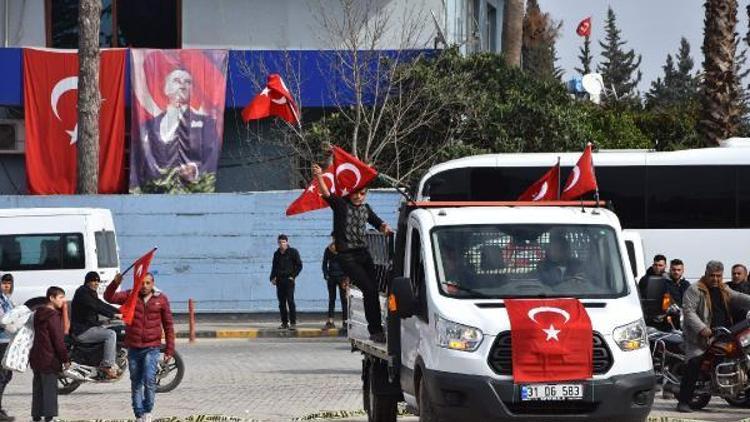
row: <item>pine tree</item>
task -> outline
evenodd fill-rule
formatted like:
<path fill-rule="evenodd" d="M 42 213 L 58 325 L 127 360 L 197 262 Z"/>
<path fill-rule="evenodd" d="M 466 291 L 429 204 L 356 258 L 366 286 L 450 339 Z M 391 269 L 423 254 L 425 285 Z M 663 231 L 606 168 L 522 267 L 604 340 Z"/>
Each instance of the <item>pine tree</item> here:
<path fill-rule="evenodd" d="M 640 55 L 636 55 L 632 49 L 626 51 L 622 47 L 627 43 L 621 39 L 621 33 L 616 24 L 616 17 L 613 9 L 609 6 L 606 24 L 606 34 L 604 42 L 599 42 L 602 49 L 602 55 L 604 59 L 597 69 L 602 75 L 606 89 L 614 89 L 618 98 L 629 96 L 635 96 L 637 86 L 641 79 L 642 75 L 638 69 L 642 59 Z"/>
<path fill-rule="evenodd" d="M 555 42 L 562 24 L 553 20 L 548 13 L 542 13 L 537 0 L 529 0 L 523 24 L 522 63 L 522 68 L 534 76 L 543 79 L 560 78 L 561 70 L 555 67 L 556 53 Z"/>
<path fill-rule="evenodd" d="M 646 107 L 650 109 L 680 106 L 684 105 L 688 107 L 690 102 L 698 101 L 699 95 L 699 79 L 697 75 L 693 73 L 694 62 L 690 54 L 690 46 L 688 41 L 683 37 L 681 40 L 680 47 L 676 57 L 677 61 L 676 66 L 672 54 L 668 54 L 666 62 L 663 68 L 664 72 L 663 79 L 661 77 L 652 83 L 651 88 L 646 95 Z"/>
<path fill-rule="evenodd" d="M 578 57 L 581 62 L 581 68 L 575 68 L 576 71 L 582 75 L 586 74 L 591 73 L 592 69 L 592 61 L 593 59 L 591 55 L 590 45 L 591 45 L 590 37 L 586 36 L 584 39 L 584 43 L 582 47 L 579 48 L 580 54 Z"/>

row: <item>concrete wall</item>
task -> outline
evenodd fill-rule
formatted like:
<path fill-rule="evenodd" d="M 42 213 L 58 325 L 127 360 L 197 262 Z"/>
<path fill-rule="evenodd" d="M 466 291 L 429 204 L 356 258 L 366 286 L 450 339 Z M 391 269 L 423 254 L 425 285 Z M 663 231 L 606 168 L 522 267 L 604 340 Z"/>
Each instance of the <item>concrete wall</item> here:
<path fill-rule="evenodd" d="M 275 289 L 269 282 L 271 259 L 276 247 L 276 237 L 280 232 L 290 235 L 290 244 L 300 251 L 304 267 L 297 283 L 296 300 L 300 311 L 323 311 L 327 309 L 327 292 L 321 272 L 322 253 L 328 242 L 332 226 L 330 209 L 325 209 L 291 217 L 284 216 L 285 207 L 299 195 L 300 190 L 241 194 L 151 195 L 51 196 L 44 197 L 24 196 L 0 196 L 0 208 L 31 207 L 92 207 L 109 208 L 113 214 L 118 235 L 121 264 L 123 269 L 154 245 L 160 248 L 151 266 L 159 287 L 167 293 L 176 311 L 185 312 L 188 297 L 195 299 L 200 312 L 243 311 L 255 312 L 278 310 Z M 399 194 L 390 191 L 371 191 L 369 202 L 380 216 L 395 227 Z"/>

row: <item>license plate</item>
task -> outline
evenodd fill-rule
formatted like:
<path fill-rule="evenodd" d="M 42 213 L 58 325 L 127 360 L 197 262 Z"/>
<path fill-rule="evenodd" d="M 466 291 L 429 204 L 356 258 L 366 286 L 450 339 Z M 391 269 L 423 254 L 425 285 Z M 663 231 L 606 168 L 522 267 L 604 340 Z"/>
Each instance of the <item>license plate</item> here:
<path fill-rule="evenodd" d="M 531 384 L 521 386 L 521 401 L 549 401 L 572 400 L 579 400 L 583 399 L 583 384 Z"/>

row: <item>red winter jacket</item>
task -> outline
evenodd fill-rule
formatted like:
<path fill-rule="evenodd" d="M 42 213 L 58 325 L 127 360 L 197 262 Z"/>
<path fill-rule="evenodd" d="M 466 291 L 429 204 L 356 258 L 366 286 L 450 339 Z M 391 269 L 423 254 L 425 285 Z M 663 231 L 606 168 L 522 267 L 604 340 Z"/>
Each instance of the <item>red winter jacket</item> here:
<path fill-rule="evenodd" d="M 165 355 L 174 356 L 174 334 L 173 319 L 168 300 L 165 294 L 159 291 L 155 291 L 147 303 L 139 296 L 136 305 L 132 324 L 126 327 L 125 345 L 130 348 L 160 347 L 162 339 L 162 328 L 166 339 L 166 348 Z M 115 304 L 125 304 L 131 290 L 117 292 L 118 283 L 110 283 L 103 296 L 106 301 Z"/>
<path fill-rule="evenodd" d="M 41 306 L 34 312 L 34 341 L 30 351 L 29 362 L 33 370 L 42 373 L 59 373 L 62 369 L 62 364 L 70 361 L 64 341 L 63 325 L 60 311 L 52 309 L 47 306 Z"/>

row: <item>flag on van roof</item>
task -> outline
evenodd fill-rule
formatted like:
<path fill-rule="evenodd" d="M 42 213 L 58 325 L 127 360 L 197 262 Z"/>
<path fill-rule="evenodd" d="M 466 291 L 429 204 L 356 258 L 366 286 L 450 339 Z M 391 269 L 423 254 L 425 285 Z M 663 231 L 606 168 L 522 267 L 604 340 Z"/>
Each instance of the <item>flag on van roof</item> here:
<path fill-rule="evenodd" d="M 579 198 L 584 194 L 589 193 L 598 189 L 593 163 L 592 148 L 592 144 L 588 143 L 583 153 L 569 175 L 561 193 L 561 200 L 574 200 Z"/>
<path fill-rule="evenodd" d="M 560 179 L 560 166 L 558 162 L 538 180 L 530 186 L 518 197 L 517 201 L 537 201 L 554 200 L 558 199 L 558 195 Z"/>

